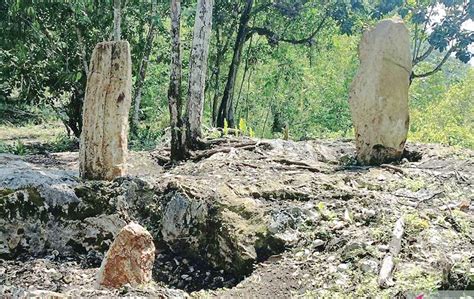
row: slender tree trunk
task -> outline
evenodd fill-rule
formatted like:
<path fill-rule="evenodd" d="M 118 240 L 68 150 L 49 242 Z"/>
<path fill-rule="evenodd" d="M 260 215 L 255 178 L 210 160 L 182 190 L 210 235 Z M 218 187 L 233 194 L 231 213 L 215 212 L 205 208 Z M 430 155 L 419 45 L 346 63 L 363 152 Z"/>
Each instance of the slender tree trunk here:
<path fill-rule="evenodd" d="M 171 62 L 170 83 L 168 93 L 168 99 L 170 115 L 171 139 L 171 159 L 174 161 L 183 160 L 186 158 L 187 154 L 183 138 L 183 132 L 181 114 L 182 101 L 181 100 L 181 75 L 182 71 L 180 41 L 180 17 L 181 13 L 180 0 L 171 0 Z"/>
<path fill-rule="evenodd" d="M 245 119 L 246 123 L 248 123 L 249 115 L 249 95 L 250 87 L 251 77 L 253 73 L 251 69 L 251 71 L 247 79 L 247 91 L 245 103 L 246 103 L 246 114 Z"/>
<path fill-rule="evenodd" d="M 210 38 L 212 23 L 212 18 L 213 0 L 198 0 L 194 28 L 192 45 L 190 59 L 190 68 L 188 92 L 188 98 L 186 110 L 186 140 L 187 146 L 191 149 L 195 149 L 199 147 L 201 136 L 201 127 L 204 102 L 204 93 Z"/>
<path fill-rule="evenodd" d="M 241 95 L 243 87 L 247 73 L 249 69 L 249 59 L 250 53 L 252 46 L 252 37 L 250 37 L 250 40 L 249 45 L 247 51 L 246 59 L 245 61 L 244 70 L 240 86 L 236 102 L 235 106 L 235 110 L 236 112 L 238 111 L 238 107 L 241 97 Z M 240 112 L 239 115 L 240 117 Z"/>
<path fill-rule="evenodd" d="M 119 41 L 121 38 L 121 1 L 119 0 L 114 0 L 113 5 L 114 3 L 114 41 Z"/>
<path fill-rule="evenodd" d="M 212 125 L 215 126 L 217 119 L 218 100 L 219 96 L 219 86 L 220 72 L 221 54 L 221 50 L 219 47 L 221 43 L 220 36 L 220 32 L 218 26 L 216 29 L 216 57 L 215 66 L 213 72 L 213 73 L 215 77 L 214 90 L 214 94 L 213 99 L 211 104 L 212 112 Z"/>
<path fill-rule="evenodd" d="M 153 42 L 155 34 L 155 24 L 151 18 L 149 24 L 149 30 L 145 42 L 142 59 L 140 63 L 137 81 L 135 86 L 134 99 L 134 112 L 132 120 L 133 129 L 137 129 L 139 122 L 139 112 L 140 108 L 142 91 L 145 78 L 150 55 L 153 47 Z M 152 18 L 156 16 L 156 0 L 152 1 Z"/>
<path fill-rule="evenodd" d="M 79 24 L 76 15 L 74 7 L 71 3 L 69 7 L 70 7 L 74 21 L 74 25 L 78 41 L 78 46 L 79 46 L 82 63 L 86 78 L 87 78 L 88 74 L 88 63 L 86 53 L 86 47 L 84 42 L 82 33 L 79 27 Z"/>
<path fill-rule="evenodd" d="M 232 62 L 230 66 L 229 72 L 226 85 L 221 103 L 219 109 L 217 121 L 217 127 L 224 127 L 224 119 L 227 119 L 230 127 L 234 127 L 233 106 L 233 95 L 236 79 L 237 74 L 240 63 L 243 46 L 246 40 L 248 23 L 250 19 L 250 15 L 253 4 L 253 0 L 247 0 L 245 8 L 241 15 L 239 27 L 237 37 L 234 46 L 234 52 Z"/>
<path fill-rule="evenodd" d="M 232 38 L 232 32 L 224 32 L 223 36 L 227 36 L 225 43 L 221 38 L 221 33 L 218 26 L 216 28 L 216 47 L 217 49 L 214 73 L 213 74 L 215 77 L 214 90 L 214 94 L 213 99 L 211 104 L 212 112 L 212 125 L 216 126 L 217 119 L 219 106 L 219 102 L 220 92 L 219 88 L 221 76 L 221 67 L 222 61 L 229 47 L 230 41 Z M 235 19 L 231 27 L 232 29 L 236 22 Z"/>
<path fill-rule="evenodd" d="M 89 71 L 88 70 L 88 64 L 86 54 L 86 49 L 83 38 L 82 33 L 79 27 L 76 25 L 75 27 L 78 40 L 78 45 L 80 49 L 82 64 L 83 62 L 83 67 L 86 77 L 87 77 Z"/>

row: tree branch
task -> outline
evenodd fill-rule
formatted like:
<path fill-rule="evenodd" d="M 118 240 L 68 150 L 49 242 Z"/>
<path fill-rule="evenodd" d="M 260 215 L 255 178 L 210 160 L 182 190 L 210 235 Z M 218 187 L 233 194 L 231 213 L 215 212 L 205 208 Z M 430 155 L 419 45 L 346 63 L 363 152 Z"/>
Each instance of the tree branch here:
<path fill-rule="evenodd" d="M 414 66 L 420 62 L 426 59 L 431 53 L 434 49 L 434 46 L 430 45 L 428 49 L 420 56 L 416 57 L 415 58 L 413 61 L 413 66 Z"/>
<path fill-rule="evenodd" d="M 416 74 L 414 72 L 412 78 L 420 78 L 429 76 L 439 71 L 444 64 L 448 59 L 455 49 L 455 46 L 453 46 L 447 52 L 439 64 L 432 70 L 428 72 L 420 74 Z"/>
<path fill-rule="evenodd" d="M 86 50 L 82 35 L 80 28 L 76 25 L 75 26 L 76 32 L 78 40 L 78 44 L 81 52 L 81 58 L 83 66 L 84 71 L 86 75 L 87 77 L 89 72 L 88 69 L 88 64 L 86 54 Z"/>
<path fill-rule="evenodd" d="M 114 32 L 114 41 L 119 41 L 121 38 L 121 1 L 119 0 L 114 0 L 113 3 L 114 27 L 113 34 Z"/>
<path fill-rule="evenodd" d="M 249 28 L 249 29 L 247 37 L 248 39 L 252 34 L 257 33 L 257 34 L 266 36 L 268 38 L 276 40 L 293 44 L 303 44 L 310 43 L 313 38 L 319 33 L 327 19 L 327 15 L 326 14 L 316 28 L 308 37 L 300 39 L 280 38 L 278 34 L 274 32 L 267 28 L 259 27 L 255 27 Z"/>
<path fill-rule="evenodd" d="M 266 3 L 268 4 L 264 4 L 255 8 L 254 8 L 252 12 L 250 12 L 250 17 L 257 15 L 258 13 L 272 6 L 272 3 Z"/>

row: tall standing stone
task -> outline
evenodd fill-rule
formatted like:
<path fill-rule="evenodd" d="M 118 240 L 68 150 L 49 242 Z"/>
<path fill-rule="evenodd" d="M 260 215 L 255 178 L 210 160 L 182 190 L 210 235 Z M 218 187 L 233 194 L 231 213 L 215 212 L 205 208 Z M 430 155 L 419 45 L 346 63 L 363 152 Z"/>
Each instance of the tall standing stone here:
<path fill-rule="evenodd" d="M 131 72 L 131 60 L 129 43 L 125 41 L 115 41 L 111 42 L 103 42 L 96 45 L 92 55 L 83 108 L 83 124 L 80 149 L 80 174 L 82 178 L 91 179 L 101 179 L 110 180 L 126 173 L 128 122 L 128 117 L 131 104 L 131 87 L 132 83 Z"/>
<path fill-rule="evenodd" d="M 359 48 L 359 55 L 360 65 L 357 75 L 352 83 L 349 100 L 356 137 L 357 159 L 361 164 L 379 164 L 400 159 L 403 152 L 407 136 L 409 125 L 408 98 L 409 80 L 411 69 L 410 39 L 409 32 L 401 19 L 394 18 L 381 21 L 372 29 L 364 32 Z"/>

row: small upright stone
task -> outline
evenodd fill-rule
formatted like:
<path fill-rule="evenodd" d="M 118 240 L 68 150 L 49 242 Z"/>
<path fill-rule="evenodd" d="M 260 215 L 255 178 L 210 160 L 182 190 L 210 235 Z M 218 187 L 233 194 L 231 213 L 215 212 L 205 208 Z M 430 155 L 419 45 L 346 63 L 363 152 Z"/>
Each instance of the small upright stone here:
<path fill-rule="evenodd" d="M 406 140 L 409 126 L 408 98 L 409 80 L 412 68 L 411 61 L 409 32 L 401 19 L 394 18 L 381 21 L 373 29 L 366 31 L 363 35 L 359 48 L 360 67 L 351 87 L 349 102 L 355 131 L 357 154 L 358 161 L 362 164 L 380 164 L 401 159 Z"/>
<path fill-rule="evenodd" d="M 131 103 L 132 67 L 129 43 L 125 41 L 114 41 L 112 42 L 102 42 L 96 45 L 92 55 L 83 108 L 83 123 L 80 146 L 80 177 L 88 179 L 111 180 L 118 176 L 126 175 L 126 168 L 128 136 L 128 119 Z"/>
<path fill-rule="evenodd" d="M 102 263 L 97 278 L 98 285 L 113 288 L 119 288 L 128 283 L 133 286 L 150 282 L 152 277 L 152 270 L 155 257 L 155 248 L 151 234 L 147 230 L 137 223 L 131 222 L 120 231 L 107 253 Z"/>

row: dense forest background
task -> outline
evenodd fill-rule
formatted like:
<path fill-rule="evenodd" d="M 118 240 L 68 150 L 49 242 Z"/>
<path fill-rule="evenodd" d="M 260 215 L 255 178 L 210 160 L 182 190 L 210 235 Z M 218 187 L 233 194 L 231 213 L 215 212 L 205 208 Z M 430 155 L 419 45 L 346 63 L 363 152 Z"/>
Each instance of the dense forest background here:
<path fill-rule="evenodd" d="M 352 137 L 353 133 L 348 103 L 349 88 L 358 66 L 357 47 L 363 31 L 382 18 L 398 15 L 404 19 L 413 36 L 413 56 L 414 70 L 410 92 L 411 123 L 409 137 L 410 141 L 431 142 L 474 148 L 474 69 L 469 62 L 472 56 L 469 47 L 474 41 L 471 25 L 474 14 L 474 4 L 470 1 L 379 0 L 375 1 L 311 0 L 215 0 L 205 96 L 204 123 L 207 134 L 221 134 L 213 126 L 237 127 L 243 134 L 265 138 L 287 138 L 296 139 Z M 81 130 L 82 106 L 90 57 L 95 44 L 113 37 L 113 4 L 107 1 L 41 2 L 3 0 L 0 4 L 0 123 L 4 137 L 0 136 L 0 152 L 24 153 L 28 150 L 18 128 L 27 128 L 33 135 L 43 129 L 53 150 L 66 150 L 74 146 Z M 134 83 L 132 98 L 130 144 L 133 149 L 149 149 L 166 138 L 169 125 L 168 94 L 170 62 L 170 1 L 144 1 L 122 0 L 122 37 L 131 43 Z M 182 1 L 183 94 L 186 93 L 186 80 L 196 2 Z M 227 112 L 220 116 L 219 112 L 230 108 L 232 116 Z"/>

